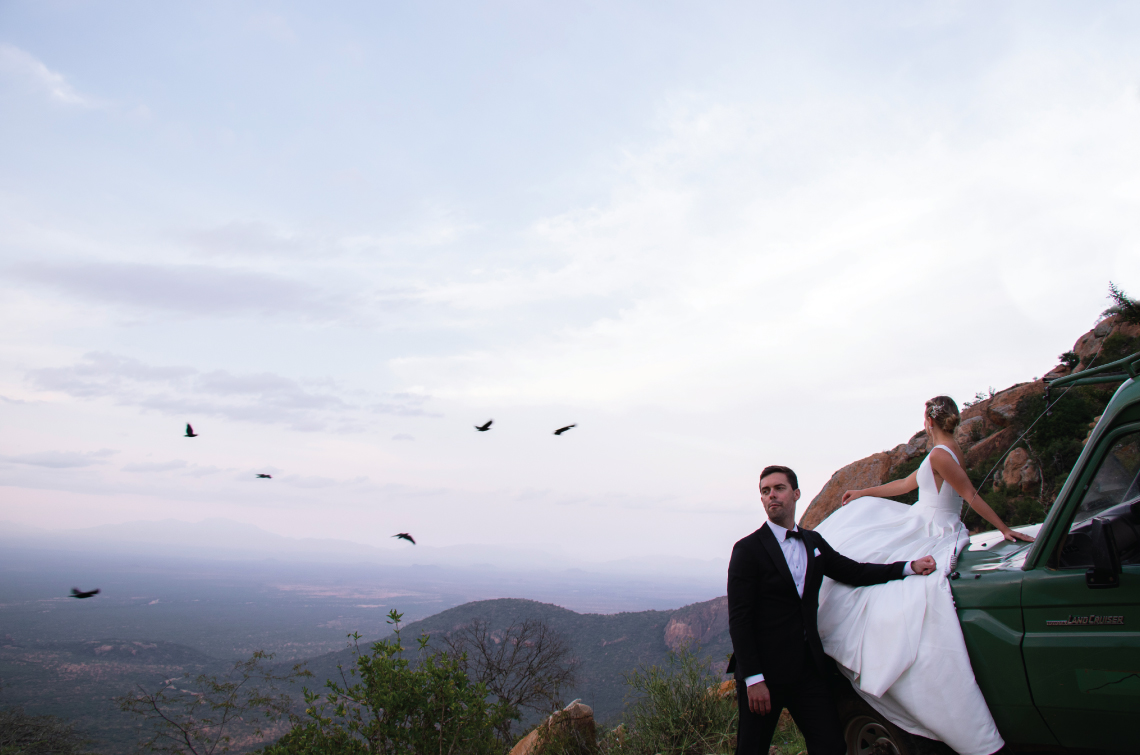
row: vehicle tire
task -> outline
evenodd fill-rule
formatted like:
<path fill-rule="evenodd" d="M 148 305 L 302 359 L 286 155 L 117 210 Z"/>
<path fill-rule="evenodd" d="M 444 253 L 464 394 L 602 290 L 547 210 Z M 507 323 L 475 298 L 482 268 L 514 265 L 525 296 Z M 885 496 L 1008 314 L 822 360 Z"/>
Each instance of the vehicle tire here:
<path fill-rule="evenodd" d="M 861 711 L 845 722 L 845 737 L 848 755 L 917 755 L 910 735 L 900 730 L 877 713 Z"/>
<path fill-rule="evenodd" d="M 941 755 L 952 752 L 939 743 L 914 736 L 894 725 L 857 695 L 848 680 L 837 674 L 833 680 L 832 690 L 835 697 L 846 744 L 848 755 Z"/>

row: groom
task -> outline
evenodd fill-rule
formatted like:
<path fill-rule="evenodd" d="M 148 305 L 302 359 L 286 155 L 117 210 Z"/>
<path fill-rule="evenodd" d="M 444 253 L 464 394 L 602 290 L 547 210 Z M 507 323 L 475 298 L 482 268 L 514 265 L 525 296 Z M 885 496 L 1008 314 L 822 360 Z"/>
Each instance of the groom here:
<path fill-rule="evenodd" d="M 735 544 L 728 569 L 728 595 L 730 634 L 734 651 L 726 672 L 735 674 L 739 711 L 737 755 L 766 755 L 781 712 L 786 706 L 805 738 L 809 755 L 844 755 L 846 748 L 837 709 L 828 687 L 827 677 L 833 670 L 833 662 L 825 654 L 817 628 L 818 593 L 824 576 L 856 587 L 877 584 L 915 574 L 925 575 L 935 571 L 933 556 L 886 565 L 858 563 L 835 552 L 817 532 L 798 529 L 794 522 L 795 506 L 801 495 L 795 473 L 786 466 L 767 466 L 760 475 L 760 493 L 769 522 Z"/>

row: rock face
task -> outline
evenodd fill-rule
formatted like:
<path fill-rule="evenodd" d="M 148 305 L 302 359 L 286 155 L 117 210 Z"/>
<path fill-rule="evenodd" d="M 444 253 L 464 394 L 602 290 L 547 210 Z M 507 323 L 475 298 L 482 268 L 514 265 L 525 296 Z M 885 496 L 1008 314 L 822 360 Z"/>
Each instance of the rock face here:
<path fill-rule="evenodd" d="M 966 452 L 965 465 L 971 467 L 993 455 L 1004 451 L 1018 437 L 1011 428 L 1002 428 L 977 443 Z"/>
<path fill-rule="evenodd" d="M 843 494 L 848 490 L 860 489 L 879 485 L 889 480 L 894 469 L 924 452 L 926 447 L 926 432 L 919 432 L 906 443 L 897 446 L 889 451 L 877 453 L 853 463 L 835 472 L 801 517 L 800 526 L 811 530 L 839 507 Z"/>
<path fill-rule="evenodd" d="M 540 755 L 546 742 L 552 737 L 568 734 L 572 736 L 588 751 L 593 751 L 596 746 L 596 727 L 592 709 L 577 699 L 561 710 L 555 713 L 519 741 L 510 751 L 510 755 Z"/>
<path fill-rule="evenodd" d="M 1015 487 L 1023 491 L 1029 491 L 1042 480 L 1036 464 L 1031 460 L 1027 451 L 1021 447 L 1010 452 L 1003 466 L 1001 475 L 1002 483 L 1007 487 Z"/>
<path fill-rule="evenodd" d="M 1025 397 L 1044 394 L 1045 379 L 1035 379 L 1031 382 L 1016 384 L 962 409 L 962 418 L 954 437 L 966 455 L 965 465 L 971 467 L 993 456 L 1006 452 L 1017 439 L 1017 434 L 1010 426 L 1016 415 L 1018 405 Z M 920 431 L 907 442 L 887 451 L 876 453 L 846 466 L 834 473 L 805 511 L 799 525 L 811 530 L 838 508 L 844 491 L 876 486 L 896 478 L 899 467 L 925 453 L 927 449 L 926 434 Z M 1057 377 L 1084 370 L 1095 360 L 1095 366 L 1108 362 L 1097 358 L 1106 339 L 1118 335 L 1129 338 L 1140 338 L 1140 325 L 1124 323 L 1118 314 L 1099 321 L 1096 326 L 1078 339 L 1072 350 L 1081 360 L 1072 371 L 1062 364 L 1045 373 L 1047 377 Z M 1000 467 L 999 478 L 1004 485 L 1028 492 L 1041 483 L 1040 471 L 1023 449 L 1014 449 Z"/>
<path fill-rule="evenodd" d="M 693 605 L 675 612 L 665 627 L 664 634 L 665 643 L 674 653 L 687 644 L 700 645 L 728 630 L 728 605 L 726 596 L 710 601 Z"/>

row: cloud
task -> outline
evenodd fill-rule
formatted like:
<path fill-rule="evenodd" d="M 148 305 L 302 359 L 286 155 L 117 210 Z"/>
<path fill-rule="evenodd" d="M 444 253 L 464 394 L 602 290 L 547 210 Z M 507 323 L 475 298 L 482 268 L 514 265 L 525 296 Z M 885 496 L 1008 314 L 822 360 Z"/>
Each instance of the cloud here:
<path fill-rule="evenodd" d="M 97 104 L 91 99 L 79 93 L 71 86 L 63 75 L 50 69 L 34 56 L 26 51 L 8 44 L 0 44 L 0 72 L 18 79 L 35 89 L 48 95 L 51 100 L 64 105 L 82 107 L 92 107 Z"/>
<path fill-rule="evenodd" d="M 39 452 L 15 456 L 0 456 L 0 461 L 25 465 L 55 469 L 81 468 L 106 463 L 104 459 L 118 452 L 108 449 L 92 452 L 74 452 L 52 451 Z"/>
<path fill-rule="evenodd" d="M 412 435 L 404 433 L 398 433 L 400 434 L 393 435 L 391 439 L 398 441 L 414 441 L 415 439 Z"/>
<path fill-rule="evenodd" d="M 159 265 L 113 262 L 76 262 L 67 264 L 23 263 L 10 269 L 15 276 L 75 297 L 116 305 L 210 317 L 220 317 L 244 314 L 272 315 L 293 314 L 324 316 L 331 315 L 336 307 L 320 297 L 313 287 L 297 281 L 271 274 L 200 265 Z"/>
<path fill-rule="evenodd" d="M 422 407 L 428 397 L 411 394 L 364 395 L 365 403 L 360 403 L 360 397 L 348 394 L 332 381 L 300 381 L 267 372 L 238 374 L 223 370 L 203 372 L 188 366 L 154 366 L 133 358 L 102 352 L 87 353 L 79 363 L 64 367 L 38 369 L 28 373 L 28 379 L 36 388 L 86 399 L 107 398 L 120 405 L 132 406 L 186 418 L 209 416 L 263 424 L 282 424 L 299 431 L 356 431 L 353 414 L 379 412 L 406 416 L 432 416 Z M 200 434 L 209 430 L 198 423 L 195 428 Z"/>

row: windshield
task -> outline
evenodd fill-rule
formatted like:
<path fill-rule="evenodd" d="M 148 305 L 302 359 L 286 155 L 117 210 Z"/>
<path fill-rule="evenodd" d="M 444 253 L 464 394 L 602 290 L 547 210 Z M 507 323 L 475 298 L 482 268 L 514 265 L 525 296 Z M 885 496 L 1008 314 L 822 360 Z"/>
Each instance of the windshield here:
<path fill-rule="evenodd" d="M 1140 497 L 1140 432 L 1132 432 L 1116 438 L 1102 461 L 1081 502 L 1073 521 L 1074 525 L 1092 518 L 1104 510 Z"/>

